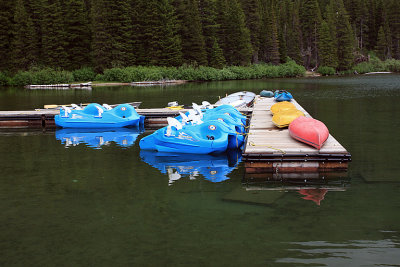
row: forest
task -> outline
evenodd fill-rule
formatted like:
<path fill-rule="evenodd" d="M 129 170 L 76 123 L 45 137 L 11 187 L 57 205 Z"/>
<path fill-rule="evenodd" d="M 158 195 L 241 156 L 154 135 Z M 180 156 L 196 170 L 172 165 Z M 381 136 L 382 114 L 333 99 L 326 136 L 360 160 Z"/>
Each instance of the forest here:
<path fill-rule="evenodd" d="M 352 71 L 357 64 L 369 62 L 372 58 L 380 64 L 384 61 L 392 62 L 395 71 L 399 68 L 400 50 L 400 1 L 396 0 L 0 0 L 0 71 L 10 76 L 21 71 L 44 68 L 71 71 L 88 68 L 95 73 L 102 73 L 106 70 L 133 66 L 152 67 L 209 67 L 220 69 L 231 66 L 250 66 L 256 64 L 278 65 L 293 61 L 309 70 L 323 70 L 327 72 Z"/>

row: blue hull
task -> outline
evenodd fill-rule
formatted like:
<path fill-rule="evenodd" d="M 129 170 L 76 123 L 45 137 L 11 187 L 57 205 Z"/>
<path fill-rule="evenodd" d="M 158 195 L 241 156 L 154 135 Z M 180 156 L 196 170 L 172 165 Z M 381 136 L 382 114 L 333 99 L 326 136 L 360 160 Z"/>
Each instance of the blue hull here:
<path fill-rule="evenodd" d="M 279 91 L 277 92 L 276 92 L 274 97 L 277 102 L 287 101 L 291 101 L 293 99 L 293 95 L 292 97 L 291 93 L 284 91 Z"/>
<path fill-rule="evenodd" d="M 68 110 L 60 110 L 60 114 L 55 116 L 55 122 L 58 127 L 69 128 L 109 128 L 132 127 L 136 127 L 144 124 L 144 116 L 139 115 L 131 105 L 127 104 L 123 104 L 119 105 L 113 109 L 107 110 L 98 104 L 92 103 L 82 110 L 72 110 L 68 112 Z"/>

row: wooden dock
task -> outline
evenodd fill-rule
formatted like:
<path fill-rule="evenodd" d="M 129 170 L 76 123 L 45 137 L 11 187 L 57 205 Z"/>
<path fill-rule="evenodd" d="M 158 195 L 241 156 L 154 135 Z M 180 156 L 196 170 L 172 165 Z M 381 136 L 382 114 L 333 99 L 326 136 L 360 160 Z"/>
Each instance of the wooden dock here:
<path fill-rule="evenodd" d="M 59 109 L 37 109 L 39 110 L 25 111 L 0 111 L 0 128 L 8 129 L 19 128 L 55 128 L 54 116 L 60 113 Z M 167 125 L 167 117 L 175 117 L 179 115 L 179 111 L 184 113 L 188 111 L 188 109 L 173 110 L 168 108 L 155 108 L 145 109 L 135 108 L 139 115 L 145 116 L 145 128 L 159 128 Z M 251 108 L 244 107 L 240 109 L 241 112 L 246 114 L 251 112 Z M 137 103 L 136 101 L 131 103 Z"/>
<path fill-rule="evenodd" d="M 243 154 L 243 158 L 245 162 L 246 174 L 256 178 L 269 178 L 273 179 L 277 177 L 284 178 L 286 173 L 306 172 L 311 173 L 346 171 L 348 167 L 348 162 L 352 159 L 349 153 L 331 134 L 323 147 L 319 150 L 295 140 L 290 136 L 287 128 L 281 129 L 276 127 L 272 122 L 272 114 L 270 111 L 271 106 L 276 103 L 274 98 L 265 98 L 257 96 L 254 105 L 249 126 L 249 132 Z M 295 100 L 291 100 L 296 107 L 304 113 L 306 117 L 311 117 Z M 299 178 L 308 177 L 300 174 Z"/>

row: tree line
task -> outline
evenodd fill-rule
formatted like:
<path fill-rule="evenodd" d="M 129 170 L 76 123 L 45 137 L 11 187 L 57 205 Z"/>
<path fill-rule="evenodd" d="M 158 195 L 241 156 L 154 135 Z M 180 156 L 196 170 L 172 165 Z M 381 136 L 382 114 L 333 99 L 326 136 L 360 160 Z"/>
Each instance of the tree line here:
<path fill-rule="evenodd" d="M 97 72 L 116 67 L 139 66 L 208 66 L 216 68 L 227 66 L 246 66 L 250 64 L 267 63 L 276 65 L 287 62 L 288 57 L 308 69 L 315 69 L 322 66 L 333 68 L 340 71 L 350 69 L 354 64 L 368 60 L 368 52 L 373 51 L 381 60 L 390 59 L 400 59 L 400 0 L 395 0 L 0 0 L 0 71 L 15 72 L 41 66 L 71 70 L 89 66 Z"/>

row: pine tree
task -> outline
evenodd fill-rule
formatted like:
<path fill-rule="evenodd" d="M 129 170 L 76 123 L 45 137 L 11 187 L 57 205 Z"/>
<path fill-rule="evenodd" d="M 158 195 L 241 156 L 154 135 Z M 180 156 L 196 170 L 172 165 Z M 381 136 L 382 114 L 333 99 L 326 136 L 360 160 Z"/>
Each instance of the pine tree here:
<path fill-rule="evenodd" d="M 354 37 L 352 29 L 350 25 L 349 18 L 347 12 L 344 7 L 342 0 L 336 0 L 337 10 L 336 8 L 337 19 L 336 32 L 337 40 L 338 62 L 339 62 L 338 67 L 339 70 L 344 70 L 349 69 L 353 65 L 354 57 L 353 53 L 354 51 Z"/>
<path fill-rule="evenodd" d="M 259 1 L 257 0 L 241 0 L 241 5 L 245 15 L 246 26 L 249 30 L 250 32 L 251 44 L 253 49 L 252 62 L 257 63 L 258 61 L 258 56 L 260 45 L 260 36 L 261 18 L 259 13 L 260 11 Z"/>
<path fill-rule="evenodd" d="M 217 13 L 216 8 L 216 2 L 213 0 L 199 0 L 199 7 L 203 34 L 205 43 L 205 47 L 207 54 L 207 60 L 210 66 L 221 68 L 226 64 L 226 61 L 223 54 L 223 51 L 220 46 L 217 38 L 217 34 L 219 26 L 216 22 Z"/>
<path fill-rule="evenodd" d="M 179 24 L 180 26 L 178 32 L 181 38 L 181 41 L 183 57 L 185 63 L 199 65 L 207 65 L 207 55 L 205 47 L 205 43 L 202 31 L 201 20 L 198 6 L 197 1 L 193 0 L 175 0 L 175 7 L 177 11 L 179 19 Z"/>
<path fill-rule="evenodd" d="M 131 65 L 135 61 L 132 49 L 133 49 L 132 30 L 131 5 L 125 0 L 110 0 L 106 2 L 107 4 L 107 9 L 109 28 L 109 36 L 111 36 L 111 65 L 115 67 L 121 67 Z"/>
<path fill-rule="evenodd" d="M 333 40 L 330 29 L 327 23 L 323 20 L 319 30 L 318 47 L 320 63 L 319 65 L 322 66 L 326 66 L 336 68 L 338 64 L 337 57 L 337 49 Z"/>
<path fill-rule="evenodd" d="M 32 22 L 30 18 L 27 13 L 22 0 L 17 0 L 16 5 L 14 16 L 13 32 L 13 36 L 11 46 L 11 53 L 13 68 L 14 70 L 29 69 L 30 65 L 34 63 L 34 56 L 32 53 L 32 46 L 34 38 L 34 30 Z"/>
<path fill-rule="evenodd" d="M 223 55 L 223 52 L 221 48 L 219 47 L 217 39 L 215 39 L 214 42 L 211 52 L 210 57 L 210 61 L 209 65 L 212 67 L 217 68 L 222 68 L 226 65 L 226 61 Z"/>
<path fill-rule="evenodd" d="M 302 53 L 304 57 L 305 66 L 306 68 L 315 67 L 317 64 L 318 59 L 317 38 L 317 29 L 320 24 L 321 20 L 321 16 L 319 6 L 317 0 L 305 0 L 302 2 L 301 9 L 300 17 L 301 23 L 301 29 L 303 36 L 303 49 Z"/>
<path fill-rule="evenodd" d="M 43 63 L 41 38 L 42 34 L 42 24 L 44 12 L 43 11 L 44 4 L 44 0 L 25 0 L 26 5 L 26 10 L 32 21 L 34 30 L 33 38 L 31 46 L 31 54 L 33 55 L 35 63 L 39 65 Z"/>
<path fill-rule="evenodd" d="M 391 49 L 392 53 L 392 57 L 396 59 L 400 59 L 400 1 L 396 0 L 392 0 L 391 3 L 389 2 L 388 21 L 389 27 L 390 25 L 391 41 L 392 45 Z"/>
<path fill-rule="evenodd" d="M 111 53 L 112 48 L 111 37 L 109 33 L 108 26 L 109 25 L 108 18 L 106 15 L 107 6 L 106 5 L 106 0 L 93 0 L 92 3 L 91 17 L 92 37 L 92 60 L 96 71 L 100 72 L 106 69 L 111 67 L 111 62 L 112 58 Z"/>
<path fill-rule="evenodd" d="M 302 46 L 302 42 L 300 26 L 299 15 L 299 2 L 289 2 L 288 7 L 288 19 L 286 39 L 287 54 L 291 59 L 295 60 L 297 64 L 303 64 L 303 59 L 301 54 Z"/>
<path fill-rule="evenodd" d="M 277 28 L 277 23 L 274 9 L 265 1 L 262 8 L 262 24 L 261 37 L 260 58 L 262 61 L 274 64 L 278 64 L 280 60 L 279 49 L 279 44 Z"/>
<path fill-rule="evenodd" d="M 89 65 L 90 40 L 90 36 L 84 1 L 82 0 L 69 0 L 65 2 L 66 6 L 65 24 L 66 36 L 66 45 L 65 50 L 68 55 L 68 63 L 67 67 L 70 69 L 79 69 L 80 67 Z"/>
<path fill-rule="evenodd" d="M 66 36 L 61 5 L 60 0 L 47 0 L 44 7 L 43 12 L 44 10 L 42 29 L 42 54 L 44 63 L 48 66 L 65 68 L 68 64 L 67 58 L 67 54 L 65 50 L 66 45 Z"/>
<path fill-rule="evenodd" d="M 376 55 L 382 60 L 385 60 L 387 55 L 388 45 L 387 45 L 385 33 L 383 28 L 382 25 L 379 29 L 378 36 L 377 44 L 375 48 Z"/>
<path fill-rule="evenodd" d="M 250 63 L 252 55 L 252 50 L 249 30 L 248 29 L 245 24 L 245 17 L 242 9 L 240 5 L 237 0 L 233 0 L 229 2 L 229 6 L 225 0 L 219 0 L 220 6 L 224 7 L 226 11 L 222 15 L 221 26 L 219 34 L 219 39 L 222 40 L 224 55 L 228 64 L 231 65 L 246 65 Z"/>
<path fill-rule="evenodd" d="M 11 36 L 12 33 L 11 28 L 12 15 L 10 11 L 11 10 L 11 6 L 8 0 L 0 0 L 0 59 L 1 57 L 0 64 L 0 71 L 4 71 L 10 68 Z"/>

